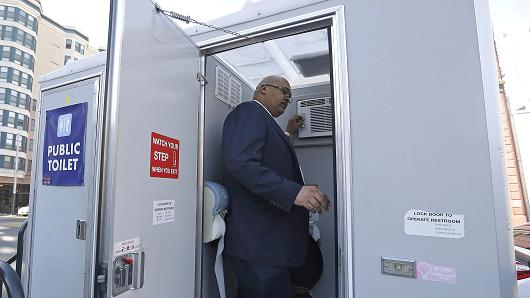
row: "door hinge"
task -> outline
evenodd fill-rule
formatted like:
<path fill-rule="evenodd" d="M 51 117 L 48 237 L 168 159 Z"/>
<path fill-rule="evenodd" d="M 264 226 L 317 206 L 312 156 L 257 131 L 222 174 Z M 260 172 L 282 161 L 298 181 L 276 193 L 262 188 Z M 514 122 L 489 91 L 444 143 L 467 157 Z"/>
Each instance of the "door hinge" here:
<path fill-rule="evenodd" d="M 208 81 L 204 75 L 200 73 L 197 73 L 197 79 L 201 84 L 201 86 L 207 85 Z"/>
<path fill-rule="evenodd" d="M 342 261 L 343 257 L 342 254 L 342 250 L 339 246 L 338 261 L 338 271 L 341 272 L 343 271 L 342 265 Z"/>

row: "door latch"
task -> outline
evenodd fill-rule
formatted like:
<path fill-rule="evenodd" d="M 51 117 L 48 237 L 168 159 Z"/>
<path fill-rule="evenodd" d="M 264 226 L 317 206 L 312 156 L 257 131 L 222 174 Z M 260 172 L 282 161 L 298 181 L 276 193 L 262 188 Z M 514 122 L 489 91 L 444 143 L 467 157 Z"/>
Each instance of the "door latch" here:
<path fill-rule="evenodd" d="M 77 220 L 76 229 L 76 238 L 82 240 L 86 240 L 86 233 L 87 225 L 86 221 L 82 220 Z"/>
<path fill-rule="evenodd" d="M 113 262 L 112 277 L 112 296 L 115 297 L 127 291 L 142 288 L 144 281 L 144 264 L 145 254 L 142 250 L 137 252 L 133 252 L 116 257 Z"/>

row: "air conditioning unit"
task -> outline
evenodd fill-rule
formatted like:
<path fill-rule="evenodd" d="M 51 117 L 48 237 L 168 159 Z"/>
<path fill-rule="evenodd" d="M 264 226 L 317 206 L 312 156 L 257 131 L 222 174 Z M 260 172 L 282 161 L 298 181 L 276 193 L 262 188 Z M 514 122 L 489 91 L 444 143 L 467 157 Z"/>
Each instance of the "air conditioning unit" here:
<path fill-rule="evenodd" d="M 317 98 L 300 100 L 297 103 L 297 113 L 304 118 L 304 122 L 298 132 L 298 138 L 305 138 L 331 136 L 332 135 L 333 123 L 331 99 L 330 97 L 321 97 Z"/>

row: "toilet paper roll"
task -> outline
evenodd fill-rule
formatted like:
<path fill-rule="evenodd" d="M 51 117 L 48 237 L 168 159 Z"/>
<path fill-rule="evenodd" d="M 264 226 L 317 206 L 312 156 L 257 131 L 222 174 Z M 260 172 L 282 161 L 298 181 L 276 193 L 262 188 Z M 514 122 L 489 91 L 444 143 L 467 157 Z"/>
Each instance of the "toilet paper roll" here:
<path fill-rule="evenodd" d="M 226 229 L 225 223 L 222 217 L 218 214 L 214 217 L 209 241 L 212 241 L 223 237 L 225 233 Z"/>
<path fill-rule="evenodd" d="M 212 235 L 215 235 L 214 239 L 220 238 L 217 249 L 215 262 L 214 269 L 219 290 L 220 298 L 225 298 L 226 294 L 225 293 L 225 284 L 224 279 L 223 260 L 222 255 L 224 248 L 224 237 L 226 229 L 225 223 L 223 219 L 219 214 L 214 217 L 213 229 L 212 230 Z"/>

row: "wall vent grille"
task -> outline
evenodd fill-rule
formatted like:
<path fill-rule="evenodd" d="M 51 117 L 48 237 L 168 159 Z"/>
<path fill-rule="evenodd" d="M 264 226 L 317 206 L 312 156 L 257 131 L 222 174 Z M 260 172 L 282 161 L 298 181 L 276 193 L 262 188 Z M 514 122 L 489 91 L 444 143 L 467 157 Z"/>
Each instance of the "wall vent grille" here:
<path fill-rule="evenodd" d="M 241 103 L 242 99 L 242 83 L 235 77 L 229 74 L 226 70 L 219 66 L 216 66 L 216 81 L 215 96 L 220 100 L 228 105 L 232 108 L 236 106 Z"/>

